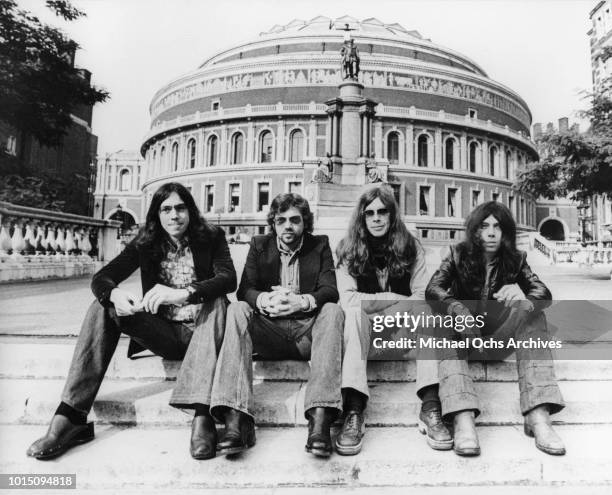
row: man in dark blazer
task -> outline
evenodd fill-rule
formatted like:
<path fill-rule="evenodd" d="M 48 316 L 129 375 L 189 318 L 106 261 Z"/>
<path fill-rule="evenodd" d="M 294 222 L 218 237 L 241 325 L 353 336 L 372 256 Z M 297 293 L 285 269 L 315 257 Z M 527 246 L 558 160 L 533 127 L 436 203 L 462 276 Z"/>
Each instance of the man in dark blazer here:
<path fill-rule="evenodd" d="M 218 454 L 235 454 L 253 446 L 255 441 L 252 372 L 252 356 L 254 352 L 260 359 L 294 359 L 311 361 L 311 374 L 306 390 L 304 407 L 309 429 L 306 450 L 317 456 L 328 457 L 331 453 L 330 425 L 341 410 L 341 358 L 344 315 L 337 303 L 338 295 L 332 254 L 327 236 L 312 236 L 313 217 L 307 201 L 299 195 L 289 193 L 278 195 L 271 203 L 268 219 L 272 234 L 253 237 L 237 294 L 238 302 L 231 304 L 228 309 L 224 343 L 221 349 L 214 381 L 211 405 L 211 414 L 226 424 L 225 432 L 217 447 Z"/>
<path fill-rule="evenodd" d="M 94 436 L 93 423 L 87 423 L 87 417 L 122 333 L 131 337 L 128 353 L 129 357 L 145 348 L 166 359 L 183 361 L 170 402 L 175 407 L 194 410 L 190 450 L 193 458 L 202 459 L 214 457 L 216 453 L 216 430 L 209 409 L 211 389 L 218 351 L 222 344 L 227 304 L 226 294 L 236 290 L 236 275 L 223 230 L 208 224 L 201 216 L 189 191 L 179 183 L 169 183 L 160 187 L 154 195 L 143 227 L 136 237 L 120 254 L 94 275 L 91 286 L 96 299 L 90 307 L 82 325 L 60 403 L 46 434 L 29 447 L 27 454 L 38 459 L 57 457 L 73 446 L 92 440 Z M 140 267 L 143 299 L 118 286 Z"/>

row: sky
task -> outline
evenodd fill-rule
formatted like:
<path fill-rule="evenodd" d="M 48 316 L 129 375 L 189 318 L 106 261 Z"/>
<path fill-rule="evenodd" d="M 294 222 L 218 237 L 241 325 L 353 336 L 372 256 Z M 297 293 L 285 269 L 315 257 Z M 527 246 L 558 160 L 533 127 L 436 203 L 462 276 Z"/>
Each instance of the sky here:
<path fill-rule="evenodd" d="M 584 92 L 592 89 L 588 32 L 590 28 L 589 14 L 597 0 L 311 0 L 73 0 L 73 4 L 87 13 L 87 17 L 68 23 L 58 20 L 44 8 L 44 0 L 18 0 L 19 5 L 62 29 L 82 46 L 76 57 L 76 64 L 91 71 L 93 84 L 110 92 L 111 100 L 95 106 L 92 128 L 99 139 L 98 156 L 120 150 L 138 150 L 150 124 L 149 105 L 155 92 L 168 82 L 195 69 L 206 59 L 217 52 L 256 37 L 276 24 L 284 25 L 295 19 L 309 20 L 319 15 L 334 18 L 347 15 L 360 19 L 375 17 L 384 23 L 398 23 L 410 30 L 416 30 L 435 43 L 461 53 L 479 64 L 491 78 L 513 89 L 526 101 L 533 115 L 533 122 L 557 122 L 558 118 L 568 115 L 570 122 L 577 121 L 576 111 L 585 107 Z"/>

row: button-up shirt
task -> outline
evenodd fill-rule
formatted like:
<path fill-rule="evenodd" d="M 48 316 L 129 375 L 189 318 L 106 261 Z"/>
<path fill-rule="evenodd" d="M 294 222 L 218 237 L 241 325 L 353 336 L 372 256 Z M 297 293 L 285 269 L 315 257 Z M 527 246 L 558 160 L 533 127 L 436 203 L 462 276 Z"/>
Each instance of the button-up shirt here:
<path fill-rule="evenodd" d="M 283 288 L 288 289 L 291 293 L 300 295 L 300 278 L 299 273 L 300 269 L 299 258 L 299 254 L 303 244 L 303 236 L 297 247 L 293 251 L 281 241 L 279 237 L 276 237 L 277 246 L 280 256 L 281 267 L 280 280 L 280 284 Z M 308 294 L 302 296 L 307 299 L 309 306 L 305 311 L 313 311 L 316 307 L 316 301 L 312 295 Z M 256 304 L 259 310 L 263 311 L 263 298 L 267 296 L 261 293 L 257 300 Z"/>
<path fill-rule="evenodd" d="M 188 239 L 185 237 L 174 244 L 171 240 L 166 240 L 164 246 L 165 256 L 160 265 L 159 279 L 161 284 L 177 289 L 182 289 L 187 287 L 197 280 L 194 262 L 192 253 L 188 244 Z M 201 308 L 202 304 L 188 304 L 183 306 L 165 305 L 160 306 L 160 312 L 161 316 L 168 320 L 173 321 L 190 322 L 195 320 L 197 315 Z"/>

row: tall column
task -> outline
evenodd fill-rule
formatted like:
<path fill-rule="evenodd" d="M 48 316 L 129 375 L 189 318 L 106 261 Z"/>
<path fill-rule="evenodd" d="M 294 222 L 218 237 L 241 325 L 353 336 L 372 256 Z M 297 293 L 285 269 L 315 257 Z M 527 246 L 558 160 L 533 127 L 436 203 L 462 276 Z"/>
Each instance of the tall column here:
<path fill-rule="evenodd" d="M 285 120 L 279 119 L 277 127 L 277 142 L 276 161 L 281 162 L 285 161 L 285 151 L 284 147 L 285 141 Z"/>
<path fill-rule="evenodd" d="M 247 130 L 247 137 L 246 148 L 247 152 L 246 161 L 248 163 L 252 163 L 255 161 L 254 158 L 254 126 L 253 122 L 249 120 Z"/>
<path fill-rule="evenodd" d="M 488 173 L 488 141 L 484 140 L 483 139 L 482 146 L 482 152 L 481 167 L 480 174 L 484 174 L 483 175 Z"/>
<path fill-rule="evenodd" d="M 317 155 L 316 145 L 317 143 L 317 123 L 314 117 L 311 117 L 309 124 L 308 146 L 307 157 L 313 157 Z"/>
<path fill-rule="evenodd" d="M 442 168 L 442 133 L 441 128 L 436 128 L 435 132 L 434 147 L 434 167 L 438 168 Z"/>
<path fill-rule="evenodd" d="M 464 131 L 460 137 L 460 170 L 468 170 L 468 162 L 467 151 L 468 153 L 467 144 L 467 135 Z"/>
<path fill-rule="evenodd" d="M 186 136 L 183 131 L 180 136 L 178 143 L 179 148 L 177 158 L 177 165 L 176 167 L 177 171 L 183 170 L 187 168 L 186 157 Z"/>
<path fill-rule="evenodd" d="M 332 156 L 340 156 L 339 135 L 339 115 L 335 112 L 332 117 Z"/>
<path fill-rule="evenodd" d="M 377 120 L 374 125 L 374 150 L 376 158 L 379 159 L 383 158 L 383 128 L 381 120 Z"/>
<path fill-rule="evenodd" d="M 328 115 L 326 131 L 326 152 L 333 156 L 333 114 L 330 112 L 328 112 Z"/>
<path fill-rule="evenodd" d="M 414 166 L 414 128 L 412 124 L 408 124 L 406 128 L 406 142 L 405 151 L 406 149 L 405 162 L 406 166 Z"/>
<path fill-rule="evenodd" d="M 119 165 L 115 162 L 114 166 L 113 167 L 113 172 L 112 181 L 113 185 L 112 189 L 115 191 L 119 190 Z"/>
<path fill-rule="evenodd" d="M 220 136 L 221 134 L 220 140 L 219 161 L 219 165 L 226 165 L 228 162 L 227 157 L 228 129 L 226 123 L 221 126 Z"/>
<path fill-rule="evenodd" d="M 368 155 L 368 129 L 367 131 L 368 123 L 368 118 L 367 113 L 363 112 L 361 114 L 361 134 L 360 157 L 367 157 Z"/>

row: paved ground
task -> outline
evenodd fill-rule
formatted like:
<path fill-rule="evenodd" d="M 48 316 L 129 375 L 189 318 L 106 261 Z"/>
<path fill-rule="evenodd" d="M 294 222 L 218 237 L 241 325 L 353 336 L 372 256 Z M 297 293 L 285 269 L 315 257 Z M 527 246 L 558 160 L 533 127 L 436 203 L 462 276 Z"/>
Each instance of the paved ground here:
<path fill-rule="evenodd" d="M 35 282 L 26 282 L 0 285 L 0 334 L 34 335 L 57 335 L 78 334 L 80 324 L 88 306 L 94 300 L 88 285 L 91 280 L 87 277 L 78 279 Z M 545 263 L 535 253 L 530 255 L 530 262 L 534 270 L 550 288 L 555 299 L 564 300 L 612 300 L 612 282 L 609 278 L 609 269 L 603 266 L 589 269 L 572 265 L 554 266 Z M 248 246 L 244 245 L 232 245 L 231 250 L 239 276 L 242 271 Z M 439 247 L 427 251 L 427 263 L 432 274 L 439 263 Z M 139 272 L 137 272 L 124 283 L 131 290 L 140 294 Z"/>

